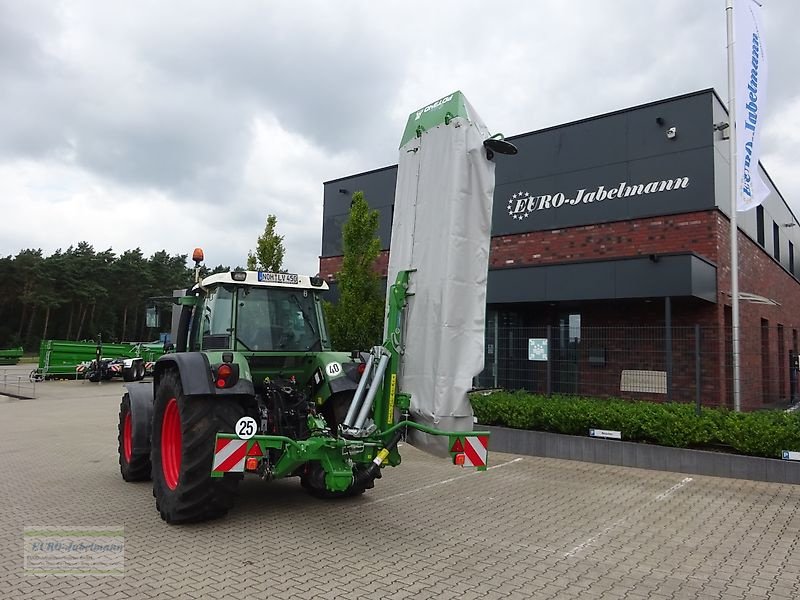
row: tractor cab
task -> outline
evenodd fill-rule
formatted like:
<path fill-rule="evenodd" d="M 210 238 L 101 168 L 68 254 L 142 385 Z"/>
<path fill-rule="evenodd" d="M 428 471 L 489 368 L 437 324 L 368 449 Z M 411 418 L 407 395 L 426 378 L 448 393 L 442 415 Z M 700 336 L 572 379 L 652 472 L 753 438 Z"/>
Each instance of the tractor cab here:
<path fill-rule="evenodd" d="M 235 271 L 211 275 L 199 282 L 183 297 L 179 298 L 180 316 L 175 337 L 177 352 L 195 352 L 214 354 L 227 351 L 244 360 L 257 389 L 265 378 L 294 378 L 304 384 L 309 381 L 317 364 L 314 355 L 331 351 L 323 311 L 321 293 L 329 288 L 321 278 L 285 273 L 271 273 L 255 271 Z"/>
<path fill-rule="evenodd" d="M 187 351 L 229 350 L 246 353 L 278 352 L 282 353 L 319 351 L 329 349 L 322 310 L 320 292 L 328 288 L 321 279 L 289 274 L 239 271 L 212 275 L 193 288 L 195 303 L 187 328 L 178 336 L 187 335 Z"/>

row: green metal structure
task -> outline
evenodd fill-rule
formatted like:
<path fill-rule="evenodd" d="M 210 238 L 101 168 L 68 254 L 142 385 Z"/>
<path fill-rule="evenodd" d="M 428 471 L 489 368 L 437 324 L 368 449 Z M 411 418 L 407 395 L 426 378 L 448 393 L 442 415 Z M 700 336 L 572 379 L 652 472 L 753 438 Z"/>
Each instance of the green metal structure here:
<path fill-rule="evenodd" d="M 166 522 L 181 523 L 219 517 L 231 508 L 237 482 L 248 473 L 269 480 L 297 475 L 307 492 L 323 498 L 359 495 L 373 486 L 385 466 L 399 466 L 401 459 L 397 444 L 410 428 L 449 438 L 453 463 L 485 469 L 488 432 L 443 432 L 408 419 L 410 396 L 397 389 L 397 378 L 403 354 L 403 318 L 411 271 L 400 272 L 389 294 L 386 341 L 369 352 L 335 352 L 330 349 L 320 294 L 328 287 L 320 278 L 248 271 L 218 274 L 205 278 L 177 300 L 181 314 L 175 352 L 164 355 L 155 364 L 153 382 L 128 385 L 120 407 L 119 436 L 119 463 L 124 480 L 134 481 L 152 478 L 158 511 Z M 469 444 L 481 451 L 477 460 Z"/>
<path fill-rule="evenodd" d="M 97 355 L 98 342 L 92 341 L 43 340 L 40 345 L 38 368 L 30 373 L 31 379 L 41 380 L 55 378 L 73 378 L 77 376 L 79 365 L 89 362 L 95 359 Z M 153 363 L 164 354 L 164 345 L 159 342 L 146 343 L 136 342 L 128 343 L 101 343 L 101 353 L 103 357 L 123 359 L 141 358 L 145 363 Z"/>
<path fill-rule="evenodd" d="M 23 355 L 23 347 L 18 347 L 16 348 L 4 349 L 0 349 L 0 365 L 13 365 L 17 364 Z"/>

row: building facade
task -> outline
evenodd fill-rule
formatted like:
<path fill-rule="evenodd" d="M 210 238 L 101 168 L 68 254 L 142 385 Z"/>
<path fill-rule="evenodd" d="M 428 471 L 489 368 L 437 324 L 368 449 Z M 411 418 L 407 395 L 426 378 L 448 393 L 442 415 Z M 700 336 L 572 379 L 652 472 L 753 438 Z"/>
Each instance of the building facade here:
<path fill-rule="evenodd" d="M 552 392 L 639 397 L 731 405 L 729 141 L 726 134 L 727 112 L 717 94 L 710 89 L 508 138 L 520 149 L 515 157 L 497 156 L 487 307 L 486 369 L 479 380 L 484 385 Z M 771 193 L 760 208 L 738 215 L 742 406 L 750 408 L 788 404 L 796 394 L 800 288 L 795 262 L 800 233 L 797 217 L 762 168 Z M 361 189 L 370 205 L 379 211 L 382 252 L 376 268 L 386 275 L 397 169 L 393 166 L 326 182 L 320 272 L 333 286 L 341 263 L 341 229 L 347 218 L 351 193 Z"/>

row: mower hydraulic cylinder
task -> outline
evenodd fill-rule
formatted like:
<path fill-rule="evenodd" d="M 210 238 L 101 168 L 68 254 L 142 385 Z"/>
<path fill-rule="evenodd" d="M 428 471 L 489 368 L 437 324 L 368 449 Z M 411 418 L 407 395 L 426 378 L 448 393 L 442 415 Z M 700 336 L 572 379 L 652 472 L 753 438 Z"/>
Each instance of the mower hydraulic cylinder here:
<path fill-rule="evenodd" d="M 389 362 L 390 356 L 387 354 L 383 354 L 380 359 L 375 375 L 366 397 L 362 405 L 357 419 L 354 425 L 354 429 L 362 429 L 377 394 L 381 387 L 384 375 Z"/>
<path fill-rule="evenodd" d="M 369 360 L 366 364 L 365 370 L 361 377 L 345 418 L 343 422 L 345 427 L 351 427 L 354 419 L 359 412 L 359 408 L 362 402 L 374 361 L 371 355 Z"/>

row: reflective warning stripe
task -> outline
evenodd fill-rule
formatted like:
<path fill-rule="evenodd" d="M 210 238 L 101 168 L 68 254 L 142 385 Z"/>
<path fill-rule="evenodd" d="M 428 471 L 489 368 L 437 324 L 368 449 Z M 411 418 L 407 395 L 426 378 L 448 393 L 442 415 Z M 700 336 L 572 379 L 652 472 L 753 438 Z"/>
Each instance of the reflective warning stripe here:
<path fill-rule="evenodd" d="M 217 440 L 212 470 L 219 472 L 243 472 L 247 448 L 247 441 L 227 438 L 219 438 Z"/>
<path fill-rule="evenodd" d="M 484 436 L 469 436 L 464 438 L 464 454 L 466 455 L 465 466 L 483 467 L 486 466 L 488 451 L 488 437 Z"/>

